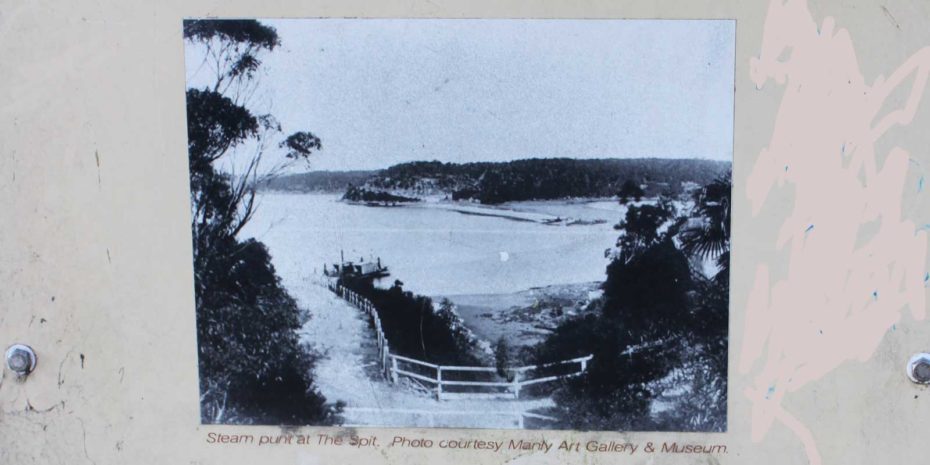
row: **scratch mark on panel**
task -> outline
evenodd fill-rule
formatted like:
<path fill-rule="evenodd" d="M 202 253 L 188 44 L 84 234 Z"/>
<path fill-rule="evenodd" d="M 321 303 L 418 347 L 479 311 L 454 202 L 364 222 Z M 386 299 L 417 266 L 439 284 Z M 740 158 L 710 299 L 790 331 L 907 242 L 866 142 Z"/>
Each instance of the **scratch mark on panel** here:
<path fill-rule="evenodd" d="M 881 10 L 882 9 L 884 13 L 890 21 L 898 30 L 902 30 L 902 29 L 896 19 L 891 13 L 885 6 L 881 6 Z"/>

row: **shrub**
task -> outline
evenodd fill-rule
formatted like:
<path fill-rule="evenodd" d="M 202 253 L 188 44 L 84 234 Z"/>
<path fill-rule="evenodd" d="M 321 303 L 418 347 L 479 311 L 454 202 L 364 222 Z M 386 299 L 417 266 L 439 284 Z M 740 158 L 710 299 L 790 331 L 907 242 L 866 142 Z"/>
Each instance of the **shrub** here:
<path fill-rule="evenodd" d="M 327 405 L 324 398 L 313 387 L 311 378 L 312 360 L 299 344 L 296 331 L 301 325 L 301 312 L 293 298 L 281 286 L 266 248 L 261 242 L 250 240 L 241 243 L 231 238 L 216 245 L 211 259 L 201 262 L 205 269 L 195 268 L 198 293 L 197 313 L 202 421 L 206 423 L 285 424 L 328 424 L 335 420 L 338 409 Z"/>
<path fill-rule="evenodd" d="M 382 289 L 375 287 L 370 279 L 354 279 L 342 278 L 341 284 L 369 299 L 376 307 L 385 335 L 390 343 L 391 351 L 400 355 L 436 364 L 453 365 L 477 365 L 481 361 L 473 354 L 467 337 L 463 332 L 464 328 L 457 328 L 456 323 L 447 313 L 436 310 L 431 299 L 403 290 L 401 284 L 397 283 L 389 289 Z"/>

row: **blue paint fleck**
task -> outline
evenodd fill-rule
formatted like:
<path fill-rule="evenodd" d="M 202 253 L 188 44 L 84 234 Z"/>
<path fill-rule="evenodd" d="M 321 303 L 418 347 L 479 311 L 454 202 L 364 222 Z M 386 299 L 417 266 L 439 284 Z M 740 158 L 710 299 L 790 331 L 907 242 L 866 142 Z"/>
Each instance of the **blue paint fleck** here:
<path fill-rule="evenodd" d="M 878 299 L 878 292 L 876 289 L 872 294 L 873 299 L 876 300 Z"/>
<path fill-rule="evenodd" d="M 923 191 L 924 185 L 925 179 L 924 181 L 924 176 L 921 176 L 918 181 L 918 187 L 917 192 L 919 193 Z"/>
<path fill-rule="evenodd" d="M 843 143 L 841 149 L 841 157 L 844 156 L 845 156 L 845 151 L 846 145 L 847 144 Z"/>
<path fill-rule="evenodd" d="M 930 272 L 928 272 L 929 273 L 926 273 L 924 278 L 925 288 L 929 283 L 930 285 Z"/>
<path fill-rule="evenodd" d="M 896 331 L 896 324 L 893 324 L 891 329 L 893 330 L 891 331 Z"/>
<path fill-rule="evenodd" d="M 784 170 L 786 172 L 788 172 L 789 167 L 787 166 L 789 165 L 785 165 Z"/>
<path fill-rule="evenodd" d="M 806 227 L 805 234 L 808 233 L 814 229 L 814 224 L 810 224 L 807 228 Z"/>
<path fill-rule="evenodd" d="M 766 395 L 765 394 L 765 399 L 769 399 L 775 392 L 775 385 L 771 385 L 768 389 Z"/>

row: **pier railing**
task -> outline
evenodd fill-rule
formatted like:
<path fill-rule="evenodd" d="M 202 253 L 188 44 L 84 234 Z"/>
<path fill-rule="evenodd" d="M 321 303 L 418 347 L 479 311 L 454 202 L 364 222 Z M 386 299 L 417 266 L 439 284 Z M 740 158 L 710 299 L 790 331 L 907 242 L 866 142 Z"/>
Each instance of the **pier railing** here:
<path fill-rule="evenodd" d="M 389 343 L 384 333 L 376 307 L 371 301 L 350 289 L 330 281 L 327 285 L 331 291 L 368 315 L 373 327 L 377 341 L 379 364 L 385 378 L 396 384 L 403 377 L 415 381 L 436 394 L 437 399 L 466 398 L 472 399 L 483 398 L 519 398 L 521 391 L 524 387 L 582 375 L 587 369 L 588 363 L 592 360 L 593 355 L 543 364 L 504 368 L 500 370 L 494 367 L 439 365 L 391 353 Z"/>

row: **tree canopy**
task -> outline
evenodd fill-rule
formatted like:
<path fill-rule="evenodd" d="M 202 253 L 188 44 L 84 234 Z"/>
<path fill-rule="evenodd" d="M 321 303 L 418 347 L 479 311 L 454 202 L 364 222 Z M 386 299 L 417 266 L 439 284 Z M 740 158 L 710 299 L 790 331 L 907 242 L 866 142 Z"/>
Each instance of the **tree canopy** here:
<path fill-rule="evenodd" d="M 228 20 L 206 19 L 186 20 L 183 27 L 184 38 L 189 41 L 203 44 L 206 48 L 205 60 L 212 60 L 217 76 L 216 84 L 213 90 L 219 90 L 223 84 L 236 80 L 251 80 L 261 63 L 258 57 L 259 52 L 274 50 L 280 43 L 276 30 L 255 20 L 232 19 Z"/>
<path fill-rule="evenodd" d="M 566 428 L 581 429 L 722 431 L 726 425 L 728 311 L 730 177 L 724 176 L 708 183 L 694 195 L 694 207 L 680 211 L 663 198 L 652 204 L 630 206 L 617 228 L 623 232 L 617 243 L 619 249 L 608 266 L 602 296 L 591 304 L 598 310 L 561 324 L 537 350 L 539 362 L 559 356 L 595 355 L 585 375 L 567 382 L 553 394 Z M 709 258 L 716 258 L 719 270 L 712 278 L 704 275 L 702 261 Z M 660 398 L 671 407 L 655 414 L 650 407 Z M 685 392 L 669 396 L 667 392 Z"/>
<path fill-rule="evenodd" d="M 244 45 L 249 47 L 262 48 L 272 50 L 280 44 L 278 34 L 274 28 L 262 24 L 256 20 L 234 19 L 195 19 L 184 21 L 183 32 L 185 39 L 206 42 L 216 39 L 231 45 Z"/>
<path fill-rule="evenodd" d="M 244 104 L 249 89 L 254 89 L 253 73 L 259 66 L 258 52 L 273 50 L 279 43 L 276 30 L 253 20 L 195 20 L 184 22 L 184 39 L 203 46 L 205 62 L 210 62 L 215 73 L 214 86 L 187 89 L 187 113 L 195 292 L 196 297 L 202 420 L 207 423 L 331 424 L 338 412 L 316 389 L 310 376 L 313 360 L 299 344 L 296 332 L 307 317 L 279 281 L 266 246 L 255 239 L 240 240 L 237 236 L 255 212 L 255 185 L 262 175 L 261 163 L 268 145 L 267 139 L 281 132 L 281 127 L 271 114 L 256 114 Z M 319 139 L 303 131 L 281 143 L 278 148 L 288 148 L 285 159 L 308 158 L 312 150 L 321 148 Z M 256 147 L 236 174 L 217 168 L 217 162 L 245 145 Z"/>
<path fill-rule="evenodd" d="M 302 159 L 307 160 L 311 153 L 322 148 L 321 142 L 319 138 L 311 133 L 306 131 L 301 131 L 292 134 L 279 144 L 279 147 L 287 149 L 286 157 L 295 160 Z"/>
<path fill-rule="evenodd" d="M 622 185 L 617 195 L 619 198 L 621 203 L 625 204 L 632 200 L 638 201 L 645 195 L 645 191 L 636 183 L 628 179 Z"/>

